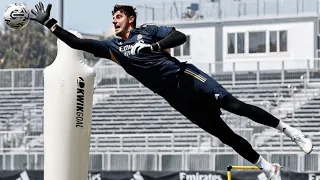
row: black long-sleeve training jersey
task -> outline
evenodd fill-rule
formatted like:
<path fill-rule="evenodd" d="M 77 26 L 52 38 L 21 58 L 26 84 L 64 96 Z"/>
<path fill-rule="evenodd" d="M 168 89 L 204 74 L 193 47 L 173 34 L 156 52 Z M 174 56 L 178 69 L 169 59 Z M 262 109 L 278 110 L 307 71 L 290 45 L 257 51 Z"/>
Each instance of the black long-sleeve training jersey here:
<path fill-rule="evenodd" d="M 134 77 L 147 87 L 156 93 L 160 93 L 167 88 L 168 84 L 176 81 L 182 63 L 178 60 L 170 55 L 165 49 L 158 52 L 146 53 L 131 55 L 131 48 L 135 43 L 140 42 L 150 44 L 163 40 L 171 33 L 175 31 L 174 27 L 160 26 L 153 24 L 145 24 L 137 28 L 135 28 L 130 31 L 129 39 L 125 40 L 118 38 L 114 38 L 106 40 L 81 39 L 58 26 L 53 32 L 58 38 L 67 44 L 72 48 L 85 51 L 93 54 L 94 56 L 109 59 L 123 67 L 126 72 Z M 181 37 L 172 41 L 173 47 L 181 44 L 185 42 L 185 39 Z M 167 41 L 161 44 L 168 47 L 168 41 Z"/>

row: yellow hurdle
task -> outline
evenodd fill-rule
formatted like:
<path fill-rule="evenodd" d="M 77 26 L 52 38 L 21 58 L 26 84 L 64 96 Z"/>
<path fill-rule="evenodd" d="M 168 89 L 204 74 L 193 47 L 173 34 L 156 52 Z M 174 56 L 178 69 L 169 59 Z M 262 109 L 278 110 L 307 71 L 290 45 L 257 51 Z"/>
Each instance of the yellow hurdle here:
<path fill-rule="evenodd" d="M 231 171 L 232 169 L 239 170 L 259 170 L 263 169 L 256 166 L 228 166 L 227 169 L 227 180 L 231 180 L 231 175 L 232 177 Z"/>

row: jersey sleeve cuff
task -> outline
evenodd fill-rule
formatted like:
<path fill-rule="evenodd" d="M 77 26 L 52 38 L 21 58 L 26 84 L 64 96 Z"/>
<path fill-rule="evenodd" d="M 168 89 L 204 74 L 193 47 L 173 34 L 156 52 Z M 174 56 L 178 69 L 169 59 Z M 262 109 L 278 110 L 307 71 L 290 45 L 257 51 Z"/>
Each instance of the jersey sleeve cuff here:
<path fill-rule="evenodd" d="M 158 42 L 154 43 L 151 44 L 153 51 L 158 52 L 162 49 L 161 48 Z"/>
<path fill-rule="evenodd" d="M 57 22 L 58 21 L 53 18 L 49 19 L 48 21 L 46 21 L 44 25 L 49 29 L 52 31 L 54 31 L 55 27 L 57 23 Z"/>

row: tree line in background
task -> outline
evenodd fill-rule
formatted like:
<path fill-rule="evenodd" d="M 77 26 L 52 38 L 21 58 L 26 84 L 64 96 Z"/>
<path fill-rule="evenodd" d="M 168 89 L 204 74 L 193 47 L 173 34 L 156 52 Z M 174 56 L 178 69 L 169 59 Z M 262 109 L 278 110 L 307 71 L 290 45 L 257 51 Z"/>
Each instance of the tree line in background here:
<path fill-rule="evenodd" d="M 28 25 L 24 28 L 19 30 L 15 30 L 11 29 L 5 25 L 3 25 L 4 29 L 0 33 L 0 69 L 23 68 L 44 68 L 49 65 L 53 62 L 56 56 L 57 52 L 57 37 L 45 28 L 37 23 L 30 21 Z M 99 59 L 90 54 L 85 52 L 84 57 L 91 61 L 96 61 Z M 103 37 L 99 38 L 103 40 Z"/>

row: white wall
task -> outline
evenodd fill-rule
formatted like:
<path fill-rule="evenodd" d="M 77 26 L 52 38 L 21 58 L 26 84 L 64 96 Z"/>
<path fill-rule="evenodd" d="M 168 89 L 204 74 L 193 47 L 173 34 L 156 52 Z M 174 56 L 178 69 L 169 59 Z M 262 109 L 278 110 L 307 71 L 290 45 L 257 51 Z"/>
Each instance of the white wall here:
<path fill-rule="evenodd" d="M 187 60 L 193 63 L 204 62 L 214 62 L 215 60 L 215 28 L 213 27 L 207 27 L 205 28 L 185 28 L 177 29 L 177 30 L 182 32 L 186 34 L 186 35 L 190 35 L 190 56 L 182 57 L 176 57 L 180 60 Z"/>
<path fill-rule="evenodd" d="M 177 30 L 182 32 L 186 34 L 186 35 L 190 35 L 190 56 L 185 56 L 175 57 L 181 61 L 188 61 L 188 63 L 192 63 L 196 65 L 197 65 L 197 67 L 207 72 L 209 62 L 210 63 L 214 63 L 215 61 L 215 27 L 205 27 L 201 28 L 177 28 Z"/>
<path fill-rule="evenodd" d="M 288 69 L 307 68 L 307 61 L 301 62 L 301 60 L 314 60 L 314 44 L 315 40 L 314 33 L 314 22 L 296 22 L 294 23 L 272 24 L 247 25 L 227 26 L 223 27 L 223 61 L 229 64 L 223 68 L 226 71 L 232 70 L 232 62 L 236 62 L 236 70 L 255 70 L 257 66 L 255 62 L 260 60 L 260 69 L 281 69 L 281 60 L 287 60 L 285 64 L 285 68 Z M 228 43 L 227 34 L 235 32 L 246 32 L 245 38 L 246 36 L 245 43 L 246 49 L 248 49 L 248 37 L 247 32 L 256 31 L 276 31 L 287 30 L 287 52 L 269 53 L 261 53 L 247 54 L 249 53 L 241 54 L 227 54 L 228 48 Z M 269 37 L 267 35 L 266 41 L 268 47 L 268 41 Z"/>

